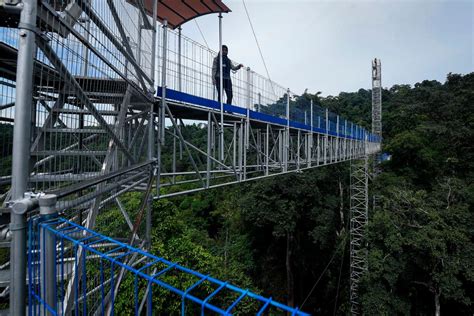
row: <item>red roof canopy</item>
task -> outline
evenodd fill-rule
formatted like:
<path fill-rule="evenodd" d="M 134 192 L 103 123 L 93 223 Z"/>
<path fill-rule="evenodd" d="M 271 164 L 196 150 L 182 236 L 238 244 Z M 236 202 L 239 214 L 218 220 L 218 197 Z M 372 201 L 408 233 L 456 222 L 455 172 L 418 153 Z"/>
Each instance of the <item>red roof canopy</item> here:
<path fill-rule="evenodd" d="M 157 1 L 157 19 L 162 22 L 165 20 L 168 22 L 168 26 L 174 29 L 187 22 L 188 21 L 200 16 L 213 13 L 227 13 L 231 11 L 221 0 L 143 0 L 143 5 L 147 14 L 152 15 L 153 13 L 153 1 Z M 130 3 L 136 6 L 137 4 L 137 0 L 126 0 Z"/>

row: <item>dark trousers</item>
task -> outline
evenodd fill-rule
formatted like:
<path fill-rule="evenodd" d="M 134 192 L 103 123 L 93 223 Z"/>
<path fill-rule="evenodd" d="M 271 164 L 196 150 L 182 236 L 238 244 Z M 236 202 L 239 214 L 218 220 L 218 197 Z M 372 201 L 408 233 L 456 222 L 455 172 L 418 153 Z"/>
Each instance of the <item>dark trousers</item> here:
<path fill-rule="evenodd" d="M 233 95 L 232 88 L 232 83 L 230 78 L 223 78 L 223 90 L 225 91 L 227 98 L 227 104 L 232 104 Z M 217 91 L 218 101 L 220 104 L 220 81 L 218 77 L 216 77 L 216 87 Z"/>

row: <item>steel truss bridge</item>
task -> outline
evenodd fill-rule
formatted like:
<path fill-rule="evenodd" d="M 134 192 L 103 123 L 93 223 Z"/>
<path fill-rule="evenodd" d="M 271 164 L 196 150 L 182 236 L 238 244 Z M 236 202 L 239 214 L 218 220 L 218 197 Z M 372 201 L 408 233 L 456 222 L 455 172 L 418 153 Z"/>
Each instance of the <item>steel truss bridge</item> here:
<path fill-rule="evenodd" d="M 133 280 L 133 301 L 131 310 L 116 311 L 127 314 L 153 313 L 153 289 L 161 288 L 180 300 L 181 314 L 210 311 L 220 314 L 237 313 L 243 305 L 250 313 L 287 313 L 305 315 L 302 311 L 201 273 L 149 253 L 153 200 L 353 160 L 351 195 L 351 304 L 353 313 L 358 314 L 358 283 L 365 267 L 363 231 L 367 221 L 368 201 L 368 157 L 380 151 L 381 133 L 381 107 L 380 62 L 375 61 L 373 109 L 373 133 L 313 103 L 247 68 L 232 75 L 235 106 L 216 101 L 216 89 L 212 82 L 212 64 L 217 53 L 182 35 L 180 24 L 164 0 L 154 1 L 111 0 L 101 1 L 7 0 L 0 3 L 0 124 L 1 130 L 0 186 L 2 246 L 10 259 L 0 265 L 1 297 L 10 297 L 10 315 L 35 314 L 63 315 L 76 314 L 113 314 L 116 302 L 120 299 L 125 280 Z M 223 13 L 230 11 L 220 0 L 208 0 L 185 5 L 196 14 L 218 13 L 220 27 Z M 131 211 L 124 206 L 124 196 L 135 191 L 141 198 L 140 209 Z M 196 124 L 195 131 L 203 135 L 201 142 L 187 133 L 189 124 Z M 111 225 L 124 228 L 115 230 L 112 237 L 100 232 Z M 178 281 L 183 287 L 173 286 Z"/>

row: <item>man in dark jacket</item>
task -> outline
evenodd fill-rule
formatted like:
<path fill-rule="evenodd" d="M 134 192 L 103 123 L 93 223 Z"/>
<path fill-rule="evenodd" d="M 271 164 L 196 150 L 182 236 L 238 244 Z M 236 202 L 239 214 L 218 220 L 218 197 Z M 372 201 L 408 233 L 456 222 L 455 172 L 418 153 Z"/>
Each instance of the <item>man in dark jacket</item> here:
<path fill-rule="evenodd" d="M 222 59 L 223 91 L 225 91 L 227 98 L 227 104 L 231 104 L 233 96 L 232 89 L 232 84 L 230 74 L 231 70 L 237 71 L 244 66 L 241 64 L 235 65 L 228 57 L 228 48 L 225 44 L 222 47 Z M 212 70 L 212 75 L 213 83 L 217 89 L 218 98 L 218 102 L 220 102 L 220 82 L 219 59 L 219 54 L 214 58 Z"/>

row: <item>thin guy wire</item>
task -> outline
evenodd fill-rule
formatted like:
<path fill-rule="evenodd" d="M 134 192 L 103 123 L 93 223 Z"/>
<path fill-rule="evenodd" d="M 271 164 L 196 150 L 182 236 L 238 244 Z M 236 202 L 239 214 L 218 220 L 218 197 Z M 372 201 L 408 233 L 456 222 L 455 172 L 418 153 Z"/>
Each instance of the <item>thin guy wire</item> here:
<path fill-rule="evenodd" d="M 302 309 L 304 305 L 313 292 L 316 287 L 321 279 L 322 279 L 322 277 L 325 273 L 334 259 L 337 253 L 341 246 L 341 245 L 345 244 L 345 241 L 347 237 L 347 234 L 344 238 L 344 241 L 338 246 L 330 260 L 323 271 L 318 278 L 312 288 L 303 302 L 300 307 L 300 309 Z"/>
<path fill-rule="evenodd" d="M 204 41 L 207 48 L 210 49 L 205 37 L 197 21 L 197 20 L 194 19 L 194 21 Z"/>
<path fill-rule="evenodd" d="M 342 270 L 343 266 L 346 247 L 344 244 L 342 258 L 340 267 L 339 272 L 338 283 L 337 287 L 335 300 L 334 309 L 333 315 L 335 316 L 336 314 L 337 304 L 339 295 L 340 283 L 342 274 Z M 345 244 L 347 240 L 347 238 L 345 238 L 344 243 Z"/>
<path fill-rule="evenodd" d="M 254 29 L 253 25 L 246 6 L 245 1 L 246 0 L 242 0 L 243 5 L 249 22 L 250 26 L 252 30 L 253 35 L 257 45 L 259 52 L 261 58 L 265 69 L 273 91 L 274 95 L 276 95 L 276 94 L 273 87 L 273 83 L 270 76 L 264 57 L 259 43 Z"/>

